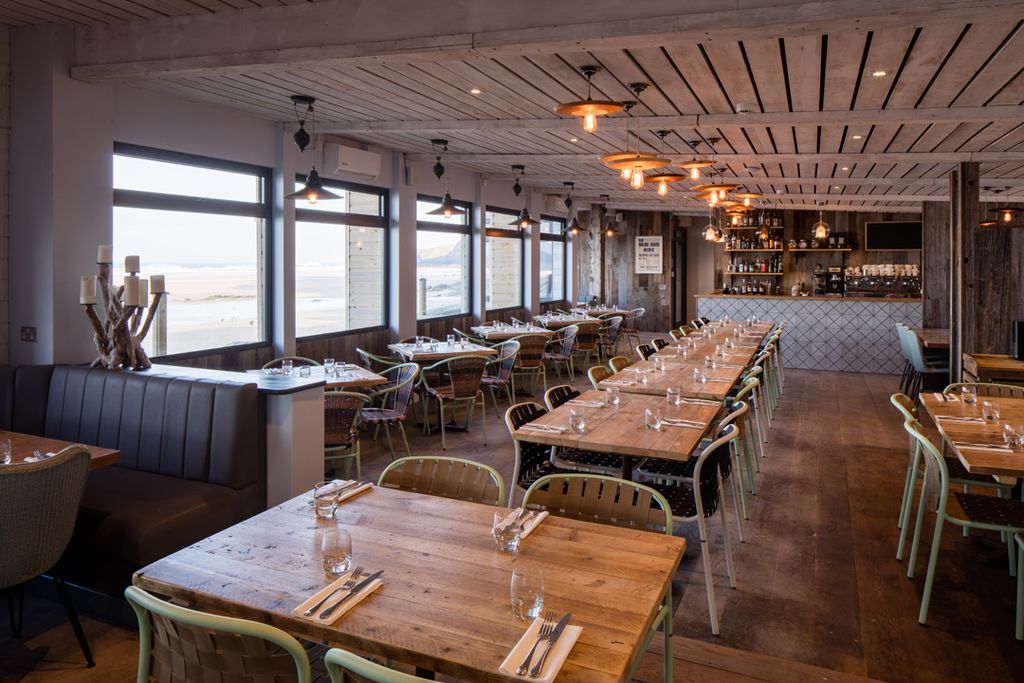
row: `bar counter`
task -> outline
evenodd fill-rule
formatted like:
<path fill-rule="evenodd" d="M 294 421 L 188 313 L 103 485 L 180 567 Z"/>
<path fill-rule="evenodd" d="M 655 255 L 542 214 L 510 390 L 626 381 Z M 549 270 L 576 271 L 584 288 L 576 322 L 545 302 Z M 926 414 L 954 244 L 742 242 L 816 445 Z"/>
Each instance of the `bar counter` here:
<path fill-rule="evenodd" d="M 698 316 L 719 319 L 725 316 L 740 320 L 755 316 L 764 320 L 787 321 L 787 331 L 783 338 L 783 350 L 786 366 L 805 369 L 890 374 L 900 374 L 904 362 L 895 328 L 898 321 L 912 328 L 920 328 L 922 319 L 921 299 L 852 297 L 733 295 L 715 294 L 695 295 Z"/>

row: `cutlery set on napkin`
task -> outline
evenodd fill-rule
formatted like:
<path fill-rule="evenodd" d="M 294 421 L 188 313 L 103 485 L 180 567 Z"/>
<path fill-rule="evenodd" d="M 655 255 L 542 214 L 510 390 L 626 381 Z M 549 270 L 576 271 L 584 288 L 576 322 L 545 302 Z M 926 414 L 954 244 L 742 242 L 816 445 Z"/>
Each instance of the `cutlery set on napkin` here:
<path fill-rule="evenodd" d="M 524 429 L 549 433 L 565 433 L 568 428 L 559 426 L 528 423 L 519 428 Z"/>
<path fill-rule="evenodd" d="M 570 399 L 567 403 L 575 406 L 595 408 L 602 408 L 607 404 L 603 401 L 592 400 Z"/>
<path fill-rule="evenodd" d="M 698 405 L 708 406 L 715 407 L 720 407 L 722 403 L 703 399 L 689 398 L 682 398 L 681 402 L 685 404 Z"/>
<path fill-rule="evenodd" d="M 604 379 L 601 383 L 606 385 L 617 386 L 633 386 L 635 383 L 629 380 L 616 380 Z"/>
<path fill-rule="evenodd" d="M 674 418 L 662 418 L 660 422 L 661 426 L 670 426 L 698 429 L 702 430 L 705 429 L 707 425 L 696 421 Z"/>
<path fill-rule="evenodd" d="M 937 416 L 936 419 L 943 422 L 979 423 L 984 425 L 985 421 L 982 417 L 960 416 Z"/>
<path fill-rule="evenodd" d="M 959 398 L 954 394 L 950 394 L 939 392 L 933 392 L 933 395 L 936 400 L 944 402 L 959 402 Z"/>
<path fill-rule="evenodd" d="M 340 480 L 336 479 L 332 481 L 339 486 L 337 502 L 339 505 L 344 502 L 373 488 L 374 484 L 371 482 L 364 482 L 353 480 Z M 311 496 L 306 503 L 310 506 L 313 506 L 314 502 Z"/>
<path fill-rule="evenodd" d="M 556 624 L 552 618 L 536 618 L 499 667 L 500 672 L 513 678 L 548 683 L 554 680 L 580 635 L 582 627 L 569 625 L 572 615 L 567 612 Z"/>
<path fill-rule="evenodd" d="M 953 441 L 954 445 L 958 448 L 962 449 L 1012 453 L 1014 451 L 1010 448 L 996 443 L 977 443 L 959 442 Z"/>
<path fill-rule="evenodd" d="M 328 585 L 295 608 L 292 613 L 298 617 L 321 624 L 332 624 L 351 609 L 383 585 L 381 578 L 383 570 L 377 571 L 365 577 L 361 577 L 361 568 L 357 567 L 354 571 L 347 573 Z"/>
<path fill-rule="evenodd" d="M 539 511 L 535 510 L 528 511 L 523 508 L 516 508 L 510 512 L 508 516 L 502 521 L 503 528 L 502 531 L 507 531 L 514 526 L 520 527 L 520 540 L 526 539 L 533 530 L 545 519 L 550 515 L 546 510 Z"/>

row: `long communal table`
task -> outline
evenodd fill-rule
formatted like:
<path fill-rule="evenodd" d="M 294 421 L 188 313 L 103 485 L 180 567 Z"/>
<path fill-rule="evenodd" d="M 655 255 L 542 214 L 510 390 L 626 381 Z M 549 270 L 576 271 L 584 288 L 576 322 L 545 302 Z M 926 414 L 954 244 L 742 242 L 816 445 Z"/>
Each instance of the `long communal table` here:
<path fill-rule="evenodd" d="M 920 396 L 922 406 L 936 425 L 942 437 L 968 471 L 975 474 L 984 474 L 1017 478 L 1024 477 L 1024 451 L 996 450 L 1004 447 L 1002 432 L 1003 425 L 1007 422 L 1019 429 L 1024 425 L 1024 399 L 1002 398 L 987 399 L 980 396 L 975 404 L 967 405 L 958 400 L 942 400 L 931 392 L 923 392 Z M 982 400 L 993 400 L 999 404 L 1001 420 L 993 423 L 946 421 L 942 417 L 980 417 Z M 992 444 L 992 449 L 973 448 L 961 444 Z"/>

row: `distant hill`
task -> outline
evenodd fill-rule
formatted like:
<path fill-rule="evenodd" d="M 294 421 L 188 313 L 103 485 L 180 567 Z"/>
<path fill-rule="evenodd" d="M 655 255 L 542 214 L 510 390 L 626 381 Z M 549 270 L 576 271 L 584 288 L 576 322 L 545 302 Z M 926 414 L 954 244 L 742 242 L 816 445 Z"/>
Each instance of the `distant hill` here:
<path fill-rule="evenodd" d="M 451 265 L 458 265 L 462 263 L 462 254 L 461 243 L 457 243 L 450 248 L 444 246 L 420 249 L 417 250 L 417 259 L 420 265 L 436 266 Z"/>

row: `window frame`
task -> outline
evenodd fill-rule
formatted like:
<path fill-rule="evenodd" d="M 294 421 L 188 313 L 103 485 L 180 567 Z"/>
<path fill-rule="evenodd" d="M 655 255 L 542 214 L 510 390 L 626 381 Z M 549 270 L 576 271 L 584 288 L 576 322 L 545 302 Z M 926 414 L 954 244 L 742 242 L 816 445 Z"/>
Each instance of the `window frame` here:
<path fill-rule="evenodd" d="M 466 235 L 470 241 L 470 247 L 468 251 L 468 271 L 466 279 L 467 285 L 466 298 L 468 310 L 457 313 L 450 313 L 439 316 L 419 318 L 417 314 L 417 323 L 447 320 L 464 317 L 472 315 L 474 288 L 473 283 L 474 257 L 472 245 L 472 239 L 474 227 L 474 207 L 472 203 L 459 200 L 453 200 L 453 204 L 466 212 L 467 222 L 463 225 L 454 225 L 426 220 L 420 220 L 417 215 L 416 225 L 417 235 L 421 231 Z M 444 198 L 427 194 L 417 194 L 416 201 L 432 202 L 440 205 Z M 417 240 L 417 272 L 418 268 L 418 238 Z"/>
<path fill-rule="evenodd" d="M 490 237 L 516 239 L 520 240 L 520 271 L 519 304 L 500 308 L 485 308 L 485 313 L 500 313 L 523 309 L 526 298 L 526 276 L 525 249 L 526 241 L 524 229 L 517 227 L 511 227 L 501 228 L 493 227 L 484 229 L 485 250 L 486 254 L 486 238 Z M 514 218 L 518 216 L 519 212 L 500 207 L 485 205 L 484 213 L 491 212 L 509 215 Z M 485 272 L 484 276 L 485 288 L 484 297 L 486 301 L 486 284 L 489 273 Z"/>
<path fill-rule="evenodd" d="M 561 231 L 557 233 L 548 233 L 541 231 L 539 233 L 541 241 L 553 241 L 562 243 L 562 279 L 561 298 L 546 299 L 540 298 L 540 303 L 543 304 L 563 301 L 567 301 L 567 276 L 568 256 L 567 219 L 563 217 L 554 216 L 542 214 L 540 218 L 543 221 L 548 221 L 558 223 L 561 227 Z"/>
<path fill-rule="evenodd" d="M 274 261 L 273 218 L 276 207 L 272 168 L 241 162 L 122 142 L 114 141 L 111 156 L 125 156 L 167 163 L 255 175 L 259 178 L 261 201 L 256 203 L 233 200 L 214 199 L 135 190 L 113 189 L 111 208 L 128 208 L 249 217 L 261 219 L 258 236 L 262 258 L 257 261 L 258 277 L 257 288 L 258 296 L 262 297 L 263 322 L 260 341 L 206 348 L 174 354 L 150 357 L 153 361 L 174 362 L 227 353 L 272 347 L 274 335 L 273 296 L 275 283 L 272 265 Z"/>
<path fill-rule="evenodd" d="M 381 203 L 379 217 L 365 214 L 319 211 L 307 209 L 297 205 L 295 209 L 295 222 L 297 234 L 299 222 L 308 222 L 355 227 L 379 228 L 384 231 L 383 300 L 383 323 L 379 325 L 300 336 L 296 333 L 296 342 L 315 341 L 355 334 L 385 330 L 390 328 L 391 281 L 390 274 L 391 252 L 391 242 L 388 230 L 390 223 L 390 189 L 381 187 L 345 181 L 334 180 L 320 176 L 324 187 L 377 195 Z M 304 174 L 296 174 L 296 183 L 305 183 L 308 176 Z M 298 330 L 298 321 L 296 316 L 295 325 Z"/>

